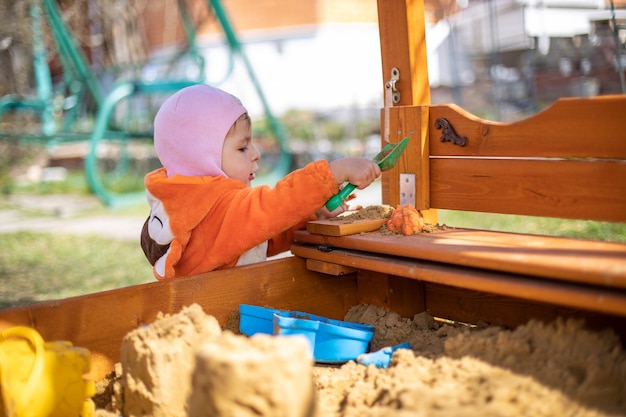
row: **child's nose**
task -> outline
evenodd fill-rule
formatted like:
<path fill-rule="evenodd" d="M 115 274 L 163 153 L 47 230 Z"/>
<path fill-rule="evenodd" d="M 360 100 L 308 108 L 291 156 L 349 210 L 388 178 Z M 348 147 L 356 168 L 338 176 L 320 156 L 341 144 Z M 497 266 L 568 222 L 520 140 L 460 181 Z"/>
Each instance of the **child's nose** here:
<path fill-rule="evenodd" d="M 260 159 L 260 153 L 256 147 L 257 146 L 252 145 L 252 149 L 251 158 L 252 161 L 256 161 Z"/>

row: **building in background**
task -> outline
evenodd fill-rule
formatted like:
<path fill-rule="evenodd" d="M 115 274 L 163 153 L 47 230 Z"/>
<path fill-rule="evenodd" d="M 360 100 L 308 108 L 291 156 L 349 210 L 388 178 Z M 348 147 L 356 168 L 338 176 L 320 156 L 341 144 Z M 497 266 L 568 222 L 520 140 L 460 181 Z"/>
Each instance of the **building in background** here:
<path fill-rule="evenodd" d="M 440 21 L 433 29 L 447 35 L 440 45 L 436 60 L 431 62 L 431 83 L 434 88 L 451 89 L 447 97 L 458 104 L 483 116 L 499 120 L 509 120 L 523 118 L 545 107 L 560 97 L 626 93 L 623 79 L 626 66 L 626 15 L 625 2 L 615 2 L 613 11 L 609 2 L 594 0 L 471 0 L 459 12 Z M 617 30 L 613 30 L 614 18 Z"/>
<path fill-rule="evenodd" d="M 263 0 L 252 2 L 244 0 L 226 0 L 224 5 L 271 106 L 277 114 L 282 114 L 291 109 L 308 109 L 318 111 L 352 108 L 379 108 L 382 98 L 382 86 L 381 63 L 376 0 L 305 0 L 301 1 Z M 207 61 L 207 81 L 219 83 L 242 98 L 253 114 L 259 114 L 261 107 L 257 97 L 250 93 L 250 81 L 242 65 L 235 65 L 232 77 L 220 82 L 228 70 L 228 52 L 223 43 L 223 35 L 215 23 L 210 23 L 199 28 L 198 44 Z"/>
<path fill-rule="evenodd" d="M 622 92 L 618 64 L 626 64 L 624 56 L 616 53 L 615 38 L 623 45 L 626 40 L 626 31 L 622 27 L 626 21 L 626 0 L 615 1 L 613 14 L 609 3 L 601 0 L 471 0 L 463 1 L 426 0 L 429 76 L 433 92 L 433 102 L 455 102 L 482 116 L 498 120 L 509 120 L 522 118 L 539 110 L 560 97 L 576 95 L 614 94 Z M 383 81 L 381 70 L 376 0 L 306 0 L 295 2 L 284 0 L 223 0 L 223 4 L 273 109 L 279 114 L 294 108 L 329 111 L 351 108 L 376 109 L 382 105 Z M 235 62 L 231 76 L 226 78 L 230 61 L 220 28 L 208 13 L 198 29 L 198 45 L 207 62 L 207 82 L 218 84 L 242 97 L 254 115 L 262 111 L 244 68 Z M 615 33 L 612 28 L 612 17 L 622 28 Z"/>

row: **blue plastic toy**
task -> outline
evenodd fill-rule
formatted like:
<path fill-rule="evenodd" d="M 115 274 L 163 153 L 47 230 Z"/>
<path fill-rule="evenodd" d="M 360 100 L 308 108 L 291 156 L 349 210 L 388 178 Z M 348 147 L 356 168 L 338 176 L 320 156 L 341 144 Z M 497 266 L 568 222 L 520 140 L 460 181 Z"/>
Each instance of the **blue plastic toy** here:
<path fill-rule="evenodd" d="M 387 368 L 389 365 L 394 352 L 399 349 L 411 349 L 410 342 L 406 342 L 392 347 L 386 347 L 374 352 L 360 355 L 356 358 L 356 362 L 366 366 L 369 365 L 374 365 L 378 368 Z"/>
<path fill-rule="evenodd" d="M 370 341 L 373 336 L 374 327 L 369 325 L 336 320 L 298 311 L 284 311 L 257 306 L 240 304 L 240 331 L 244 334 L 250 336 L 259 333 L 278 335 L 300 335 L 306 337 L 309 342 L 314 359 L 317 363 L 341 363 L 356 359 L 360 355 L 366 352 Z"/>

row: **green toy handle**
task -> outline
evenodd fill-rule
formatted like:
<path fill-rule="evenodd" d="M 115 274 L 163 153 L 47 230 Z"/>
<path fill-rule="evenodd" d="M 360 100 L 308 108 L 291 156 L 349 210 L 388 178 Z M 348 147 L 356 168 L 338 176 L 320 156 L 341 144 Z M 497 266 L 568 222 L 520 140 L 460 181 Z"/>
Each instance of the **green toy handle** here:
<path fill-rule="evenodd" d="M 332 211 L 339 207 L 343 202 L 357 187 L 349 182 L 348 184 L 339 191 L 339 193 L 329 199 L 326 204 L 326 208 L 330 211 Z"/>

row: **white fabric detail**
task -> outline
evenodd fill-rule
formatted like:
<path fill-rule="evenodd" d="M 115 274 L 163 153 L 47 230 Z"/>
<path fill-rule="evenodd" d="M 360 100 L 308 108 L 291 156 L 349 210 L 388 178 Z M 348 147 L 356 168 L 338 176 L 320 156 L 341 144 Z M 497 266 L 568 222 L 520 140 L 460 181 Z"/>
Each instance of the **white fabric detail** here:
<path fill-rule="evenodd" d="M 236 266 L 241 266 L 266 261 L 267 259 L 267 250 L 268 242 L 266 241 L 249 250 L 240 256 Z"/>

